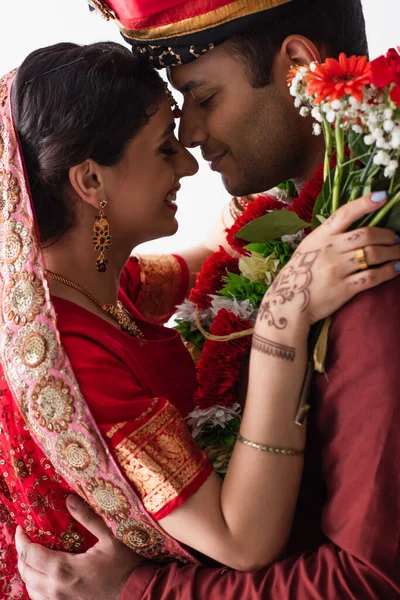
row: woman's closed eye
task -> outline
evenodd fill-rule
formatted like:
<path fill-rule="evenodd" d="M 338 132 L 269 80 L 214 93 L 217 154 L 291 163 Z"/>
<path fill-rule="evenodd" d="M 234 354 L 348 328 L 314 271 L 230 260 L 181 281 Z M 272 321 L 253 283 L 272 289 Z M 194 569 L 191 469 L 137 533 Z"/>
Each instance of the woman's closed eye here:
<path fill-rule="evenodd" d="M 174 149 L 171 145 L 172 144 L 164 144 L 158 151 L 167 156 L 172 156 L 178 153 L 178 150 Z"/>

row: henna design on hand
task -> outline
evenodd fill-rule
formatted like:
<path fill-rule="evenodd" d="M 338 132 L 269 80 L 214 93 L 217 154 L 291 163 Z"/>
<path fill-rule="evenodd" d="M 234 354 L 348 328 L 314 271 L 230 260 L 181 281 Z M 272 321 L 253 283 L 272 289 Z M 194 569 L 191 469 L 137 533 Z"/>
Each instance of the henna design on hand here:
<path fill-rule="evenodd" d="M 360 238 L 361 237 L 361 233 L 356 233 L 358 232 L 354 233 L 350 236 L 347 239 L 347 241 L 351 242 L 356 240 Z"/>
<path fill-rule="evenodd" d="M 310 298 L 309 288 L 312 281 L 312 268 L 319 254 L 320 250 L 307 252 L 296 252 L 289 263 L 280 273 L 271 286 L 262 303 L 259 312 L 259 318 L 261 321 L 266 320 L 268 325 L 280 329 L 285 329 L 288 323 L 286 318 L 280 317 L 277 321 L 273 313 L 273 309 L 280 305 L 283 305 L 293 300 L 295 296 L 300 294 L 304 297 L 300 311 L 302 312 L 307 308 Z"/>
<path fill-rule="evenodd" d="M 267 339 L 255 333 L 253 333 L 252 348 L 255 350 L 273 357 L 279 358 L 293 362 L 295 358 L 295 348 L 289 347 L 275 342 Z"/>

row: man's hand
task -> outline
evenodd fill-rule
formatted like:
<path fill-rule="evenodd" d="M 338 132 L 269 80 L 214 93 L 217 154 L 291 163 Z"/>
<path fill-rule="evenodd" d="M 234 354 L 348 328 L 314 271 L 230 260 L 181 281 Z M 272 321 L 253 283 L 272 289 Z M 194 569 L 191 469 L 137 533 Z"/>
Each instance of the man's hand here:
<path fill-rule="evenodd" d="M 20 527 L 17 528 L 16 541 L 18 556 L 18 568 L 32 600 L 117 600 L 131 571 L 141 563 L 143 559 L 117 540 L 99 516 L 95 514 L 83 500 L 76 496 L 68 496 L 67 507 L 73 517 L 98 539 L 97 544 L 83 554 L 78 555 L 52 550 L 40 545 L 32 543 Z"/>

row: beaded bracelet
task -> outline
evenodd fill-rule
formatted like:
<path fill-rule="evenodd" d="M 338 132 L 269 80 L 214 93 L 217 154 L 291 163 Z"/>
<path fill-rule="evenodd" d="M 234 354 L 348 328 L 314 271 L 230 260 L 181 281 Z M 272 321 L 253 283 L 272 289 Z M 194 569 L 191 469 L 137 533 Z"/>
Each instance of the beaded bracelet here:
<path fill-rule="evenodd" d="M 237 441 L 245 445 L 256 449 L 261 451 L 270 453 L 271 454 L 287 456 L 303 456 L 305 452 L 301 450 L 288 449 L 262 445 L 248 440 L 244 438 L 239 434 L 237 436 Z"/>

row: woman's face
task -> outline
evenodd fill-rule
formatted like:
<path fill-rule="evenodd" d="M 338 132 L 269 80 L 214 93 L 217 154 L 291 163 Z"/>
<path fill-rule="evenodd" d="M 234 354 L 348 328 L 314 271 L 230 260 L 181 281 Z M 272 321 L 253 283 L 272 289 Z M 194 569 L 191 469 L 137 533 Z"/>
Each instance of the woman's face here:
<path fill-rule="evenodd" d="M 179 226 L 175 217 L 177 206 L 175 202 L 180 185 L 180 179 L 185 176 L 194 175 L 198 169 L 197 161 L 177 140 L 174 133 L 175 125 L 168 99 L 164 100 L 156 114 L 152 116 L 148 124 L 129 143 L 121 161 L 112 167 L 101 167 L 105 196 L 107 200 L 106 214 L 109 221 L 114 243 L 130 243 L 132 246 L 153 239 L 174 234 Z"/>

